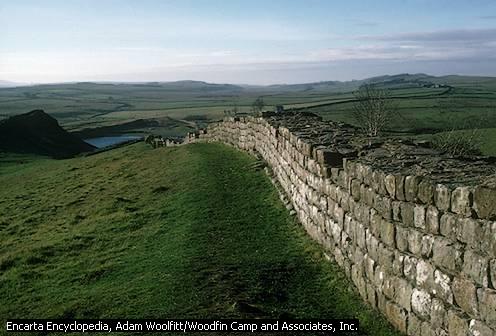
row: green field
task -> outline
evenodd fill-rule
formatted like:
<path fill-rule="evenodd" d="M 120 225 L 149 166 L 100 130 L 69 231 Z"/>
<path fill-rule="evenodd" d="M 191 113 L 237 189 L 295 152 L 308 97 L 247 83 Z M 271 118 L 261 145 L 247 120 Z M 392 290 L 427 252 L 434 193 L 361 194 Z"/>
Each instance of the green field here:
<path fill-rule="evenodd" d="M 13 318 L 276 318 L 360 318 L 360 329 L 367 335 L 395 335 L 388 324 L 375 312 L 364 305 L 338 267 L 324 258 L 321 250 L 287 212 L 266 175 L 258 169 L 254 158 L 223 145 L 202 144 L 152 150 L 144 142 L 92 156 L 60 161 L 37 158 L 3 157 L 0 161 L 0 279 L 0 319 Z"/>

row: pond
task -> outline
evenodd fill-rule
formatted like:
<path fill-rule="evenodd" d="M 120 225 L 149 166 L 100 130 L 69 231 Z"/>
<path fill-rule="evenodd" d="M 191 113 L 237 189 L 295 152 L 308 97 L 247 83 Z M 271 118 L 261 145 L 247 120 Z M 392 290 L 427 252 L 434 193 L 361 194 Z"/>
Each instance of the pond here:
<path fill-rule="evenodd" d="M 115 145 L 126 142 L 132 140 L 140 139 L 141 137 L 140 136 L 128 135 L 120 135 L 116 136 L 109 136 L 84 139 L 84 141 L 98 148 L 98 149 L 107 147 Z"/>

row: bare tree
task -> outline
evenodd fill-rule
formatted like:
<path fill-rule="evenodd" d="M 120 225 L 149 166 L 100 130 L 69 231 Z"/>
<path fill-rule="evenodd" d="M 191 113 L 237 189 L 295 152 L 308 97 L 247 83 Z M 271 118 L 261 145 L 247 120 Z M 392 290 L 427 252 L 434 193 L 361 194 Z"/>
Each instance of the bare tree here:
<path fill-rule="evenodd" d="M 254 102 L 252 105 L 252 108 L 255 113 L 261 113 L 263 110 L 265 106 L 265 103 L 262 97 L 258 97 Z"/>
<path fill-rule="evenodd" d="M 353 116 L 359 126 L 367 136 L 374 137 L 378 136 L 387 126 L 394 115 L 396 106 L 391 98 L 388 90 L 377 88 L 371 85 L 362 85 L 354 94 L 356 101 L 353 107 Z"/>

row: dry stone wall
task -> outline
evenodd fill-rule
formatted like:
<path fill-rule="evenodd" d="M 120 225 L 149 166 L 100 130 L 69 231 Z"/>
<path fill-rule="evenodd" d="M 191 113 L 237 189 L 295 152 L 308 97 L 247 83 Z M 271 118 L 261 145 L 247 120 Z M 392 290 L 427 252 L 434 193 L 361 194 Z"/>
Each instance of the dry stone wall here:
<path fill-rule="evenodd" d="M 306 231 L 328 251 L 354 283 L 363 299 L 384 314 L 397 329 L 408 335 L 473 335 L 481 336 L 496 335 L 496 213 L 495 164 L 482 159 L 463 160 L 446 157 L 420 145 L 406 142 L 374 142 L 358 140 L 356 129 L 343 124 L 327 123 L 312 115 L 286 114 L 261 117 L 228 118 L 186 138 L 188 142 L 205 141 L 224 142 L 242 150 L 259 153 L 267 162 L 293 205 L 299 219 Z"/>

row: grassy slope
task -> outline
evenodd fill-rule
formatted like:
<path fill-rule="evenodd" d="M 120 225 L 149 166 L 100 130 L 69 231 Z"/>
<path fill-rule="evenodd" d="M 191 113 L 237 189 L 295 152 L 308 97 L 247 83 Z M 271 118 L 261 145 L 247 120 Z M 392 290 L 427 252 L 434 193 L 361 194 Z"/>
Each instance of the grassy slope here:
<path fill-rule="evenodd" d="M 279 202 L 276 192 L 263 172 L 249 168 L 255 159 L 222 145 L 190 145 L 178 148 L 150 149 L 142 143 L 94 156 L 62 161 L 36 160 L 13 166 L 3 161 L 0 171 L 0 319 L 30 317 L 120 318 L 213 317 L 359 317 L 362 330 L 371 335 L 388 335 L 393 333 L 383 319 L 363 305 L 337 267 L 323 259 L 320 248 L 308 238 Z"/>

